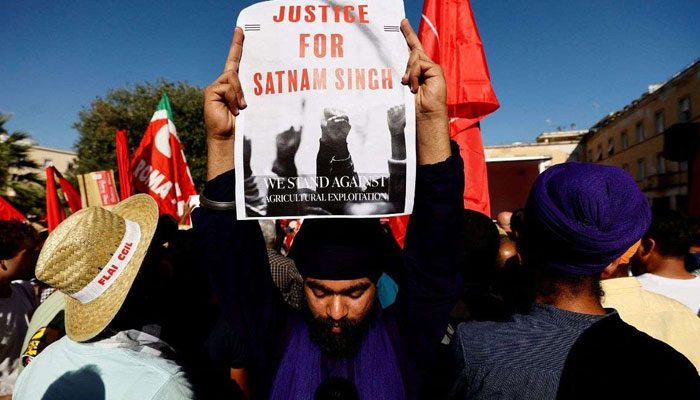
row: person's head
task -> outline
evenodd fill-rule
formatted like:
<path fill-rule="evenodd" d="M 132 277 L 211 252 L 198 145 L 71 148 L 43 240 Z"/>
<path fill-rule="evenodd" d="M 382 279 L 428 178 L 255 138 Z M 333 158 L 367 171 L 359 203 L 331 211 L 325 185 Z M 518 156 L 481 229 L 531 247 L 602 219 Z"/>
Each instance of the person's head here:
<path fill-rule="evenodd" d="M 525 214 L 525 210 L 521 208 L 514 211 L 511 217 L 510 224 L 511 224 L 512 236 L 511 234 L 512 239 L 517 241 L 519 238 L 524 226 Z"/>
<path fill-rule="evenodd" d="M 620 168 L 594 164 L 573 162 L 552 166 L 536 178 L 527 200 L 521 250 L 524 264 L 534 270 L 535 288 L 540 299 L 553 300 L 565 297 L 600 296 L 599 283 L 600 276 L 604 269 L 617 261 L 646 231 L 651 221 L 651 212 L 648 202 L 632 177 Z"/>
<path fill-rule="evenodd" d="M 76 341 L 86 341 L 100 334 L 115 318 L 133 288 L 138 286 L 139 276 L 149 275 L 148 271 L 141 272 L 141 268 L 155 234 L 158 223 L 158 208 L 156 202 L 149 195 L 135 195 L 114 206 L 111 211 L 96 207 L 85 208 L 72 215 L 57 226 L 49 236 L 39 256 L 36 270 L 37 278 L 65 294 L 65 323 L 67 336 Z M 155 261 L 150 265 L 158 265 Z"/>
<path fill-rule="evenodd" d="M 691 239 L 690 252 L 693 253 L 700 253 L 700 216 L 695 218 L 688 218 L 688 224 L 690 231 L 691 235 Z"/>
<path fill-rule="evenodd" d="M 467 209 L 463 210 L 463 226 L 464 238 L 463 245 L 464 255 L 463 255 L 464 267 L 462 273 L 465 283 L 486 283 L 490 282 L 495 271 L 496 262 L 498 255 L 500 239 L 497 227 L 490 218 L 479 212 Z"/>
<path fill-rule="evenodd" d="M 654 210 L 650 227 L 643 237 L 640 245 L 632 261 L 633 270 L 634 274 L 649 273 L 654 273 L 660 268 L 674 267 L 680 269 L 684 269 L 685 258 L 691 247 L 691 233 L 686 218 L 677 211 L 665 210 Z"/>
<path fill-rule="evenodd" d="M 511 233 L 511 222 L 512 212 L 507 211 L 503 211 L 498 214 L 496 220 L 498 224 L 505 232 L 510 233 Z"/>
<path fill-rule="evenodd" d="M 182 295 L 173 292 L 171 285 L 177 273 L 176 266 L 185 256 L 178 254 L 179 234 L 186 231 L 179 231 L 177 222 L 171 215 L 163 214 L 158 219 L 156 229 L 147 250 L 145 257 L 121 307 L 108 326 L 113 331 L 119 331 L 131 329 L 139 329 L 147 325 L 162 325 L 166 316 L 165 310 L 169 308 L 172 303 L 172 296 Z"/>
<path fill-rule="evenodd" d="M 260 220 L 259 223 L 267 248 L 275 248 L 277 243 L 277 228 L 275 222 L 271 220 Z"/>
<path fill-rule="evenodd" d="M 382 273 L 384 264 L 389 257 L 387 245 L 378 220 L 348 219 L 318 219 L 305 221 L 299 231 L 289 253 L 304 279 L 304 292 L 305 304 L 303 308 L 308 318 L 312 340 L 327 353 L 338 356 L 348 356 L 357 350 L 377 311 L 376 283 Z"/>
<path fill-rule="evenodd" d="M 496 264 L 499 270 L 505 267 L 507 261 L 512 258 L 517 256 L 517 252 L 516 243 L 508 237 L 503 237 L 505 238 L 501 238 L 499 247 L 498 252 L 498 256 Z"/>
<path fill-rule="evenodd" d="M 41 248 L 41 240 L 39 235 L 35 229 L 30 225 L 17 220 L 2 220 L 0 223 L 0 285 L 8 285 L 12 280 L 23 279 L 30 279 L 33 275 L 37 257 Z"/>
<path fill-rule="evenodd" d="M 691 244 L 688 255 L 686 257 L 686 270 L 691 271 L 700 270 L 700 218 L 690 218 L 688 222 L 691 233 Z"/>

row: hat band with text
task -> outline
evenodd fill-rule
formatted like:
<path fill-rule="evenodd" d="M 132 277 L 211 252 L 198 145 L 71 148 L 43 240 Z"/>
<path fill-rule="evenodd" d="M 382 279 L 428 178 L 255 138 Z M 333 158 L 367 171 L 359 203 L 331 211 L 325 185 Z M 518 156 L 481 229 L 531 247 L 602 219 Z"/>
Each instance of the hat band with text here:
<path fill-rule="evenodd" d="M 124 236 L 116 251 L 97 276 L 81 290 L 69 296 L 77 300 L 83 304 L 89 303 L 101 295 L 112 285 L 127 266 L 134 254 L 141 238 L 141 231 L 139 225 L 135 222 L 124 218 L 125 224 L 125 231 Z"/>

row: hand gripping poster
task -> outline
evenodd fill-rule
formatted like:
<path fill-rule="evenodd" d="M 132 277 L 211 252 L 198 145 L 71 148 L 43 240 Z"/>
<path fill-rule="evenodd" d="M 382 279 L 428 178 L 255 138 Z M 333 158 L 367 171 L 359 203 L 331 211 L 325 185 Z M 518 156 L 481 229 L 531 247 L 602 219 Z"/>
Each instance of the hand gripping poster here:
<path fill-rule="evenodd" d="M 235 142 L 237 215 L 239 219 L 320 217 L 356 217 L 406 214 L 412 212 L 415 181 L 415 112 L 414 95 L 400 82 L 410 53 L 399 27 L 404 15 L 403 1 L 399 0 L 363 0 L 359 2 L 322 0 L 278 0 L 261 2 L 242 10 L 237 22 L 245 34 L 239 76 L 248 106 L 237 118 Z"/>

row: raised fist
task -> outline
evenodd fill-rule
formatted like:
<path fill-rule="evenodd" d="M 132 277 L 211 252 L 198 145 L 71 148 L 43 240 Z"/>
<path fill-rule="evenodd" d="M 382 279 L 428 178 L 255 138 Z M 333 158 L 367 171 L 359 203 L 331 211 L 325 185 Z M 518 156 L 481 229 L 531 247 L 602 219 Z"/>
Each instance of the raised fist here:
<path fill-rule="evenodd" d="M 403 134 L 406 124 L 405 109 L 405 105 L 401 104 L 390 108 L 387 112 L 387 121 L 390 133 L 394 136 Z"/>
<path fill-rule="evenodd" d="M 294 127 L 290 127 L 289 129 L 277 135 L 276 137 L 277 157 L 273 165 L 272 171 L 282 177 L 296 176 L 297 173 L 295 163 L 295 157 L 299 147 L 301 139 L 301 129 L 295 131 Z"/>
<path fill-rule="evenodd" d="M 349 118 L 345 112 L 337 109 L 327 108 L 324 111 L 324 117 L 321 122 L 322 135 L 321 140 L 325 143 L 331 146 L 338 146 L 346 144 L 347 138 L 349 134 L 351 127 L 349 123 Z"/>

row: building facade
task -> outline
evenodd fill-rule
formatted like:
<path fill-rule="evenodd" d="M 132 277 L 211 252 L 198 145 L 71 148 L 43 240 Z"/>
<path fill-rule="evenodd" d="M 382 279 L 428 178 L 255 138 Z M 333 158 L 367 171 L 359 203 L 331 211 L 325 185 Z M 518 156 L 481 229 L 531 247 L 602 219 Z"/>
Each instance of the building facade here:
<path fill-rule="evenodd" d="M 524 207 L 530 188 L 536 177 L 549 166 L 565 162 L 578 157 L 572 154 L 577 148 L 581 139 L 589 131 L 585 130 L 545 132 L 538 136 L 534 143 L 516 143 L 505 145 L 486 146 L 484 150 L 486 159 L 489 185 L 492 218 L 502 211 L 511 211 Z"/>
<path fill-rule="evenodd" d="M 71 167 L 77 157 L 76 153 L 71 151 L 44 147 L 32 145 L 28 153 L 28 158 L 35 162 L 39 166 L 40 170 L 35 172 L 43 173 L 44 169 L 50 165 L 53 165 L 59 172 L 64 173 Z"/>
<path fill-rule="evenodd" d="M 632 175 L 654 207 L 686 210 L 688 205 L 688 162 L 678 162 L 667 160 L 664 156 L 664 132 L 676 123 L 700 122 L 700 61 L 696 61 L 663 84 L 650 86 L 648 91 L 621 110 L 611 113 L 592 127 L 575 152 L 575 157 L 579 160 L 621 167 Z"/>

